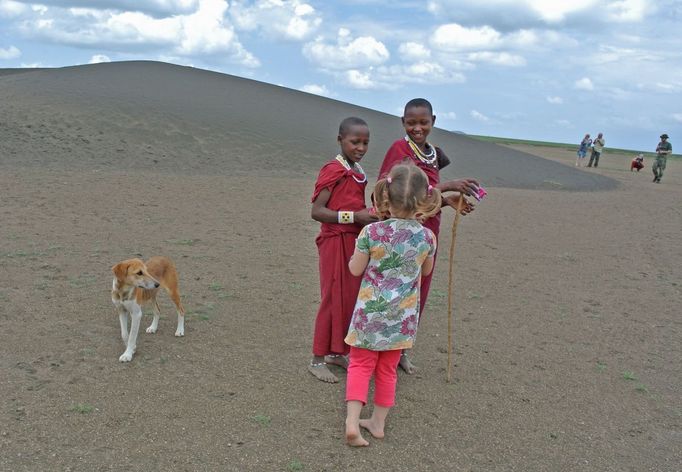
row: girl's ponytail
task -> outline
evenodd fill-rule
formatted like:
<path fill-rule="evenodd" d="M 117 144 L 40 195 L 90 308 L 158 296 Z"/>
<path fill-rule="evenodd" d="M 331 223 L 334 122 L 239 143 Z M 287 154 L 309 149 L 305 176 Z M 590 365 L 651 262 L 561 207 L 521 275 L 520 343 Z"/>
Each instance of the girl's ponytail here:
<path fill-rule="evenodd" d="M 417 211 L 417 217 L 422 220 L 424 220 L 436 214 L 441 210 L 442 200 L 442 196 L 440 190 L 429 185 L 422 198 L 418 200 L 416 205 Z"/>
<path fill-rule="evenodd" d="M 424 171 L 414 164 L 401 164 L 393 167 L 387 177 L 379 180 L 375 186 L 374 197 L 374 202 L 378 215 L 382 217 L 390 217 L 392 212 L 394 217 L 415 217 L 422 220 L 437 214 L 441 206 L 441 192 L 437 189 L 429 186 L 428 179 Z"/>

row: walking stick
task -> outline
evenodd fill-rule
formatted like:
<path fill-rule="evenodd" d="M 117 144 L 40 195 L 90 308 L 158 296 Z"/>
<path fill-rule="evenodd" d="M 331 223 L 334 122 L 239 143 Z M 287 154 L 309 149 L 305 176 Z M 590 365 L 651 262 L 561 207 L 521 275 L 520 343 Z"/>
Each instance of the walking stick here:
<path fill-rule="evenodd" d="M 452 327 L 453 323 L 452 318 L 452 304 L 453 292 L 452 288 L 453 284 L 454 255 L 457 227 L 465 200 L 464 194 L 462 194 L 455 208 L 456 212 L 452 228 L 450 249 L 449 258 L 449 270 L 448 293 L 448 331 L 447 368 L 447 382 L 450 383 L 451 379 L 451 369 L 452 363 L 451 359 L 452 353 Z"/>

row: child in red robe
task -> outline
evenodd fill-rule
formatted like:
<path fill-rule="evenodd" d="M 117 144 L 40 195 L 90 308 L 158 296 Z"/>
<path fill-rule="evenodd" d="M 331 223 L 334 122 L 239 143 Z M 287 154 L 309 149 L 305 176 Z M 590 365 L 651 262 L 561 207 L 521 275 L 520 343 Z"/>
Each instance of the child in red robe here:
<path fill-rule="evenodd" d="M 410 101 L 405 105 L 402 123 L 406 133 L 405 137 L 394 142 L 388 150 L 385 156 L 379 172 L 379 179 L 386 177 L 393 166 L 400 163 L 410 162 L 418 166 L 426 173 L 430 185 L 444 193 L 449 192 L 458 192 L 453 196 L 443 196 L 443 206 L 456 205 L 456 201 L 462 194 L 472 196 L 477 194 L 479 185 L 475 179 L 464 179 L 441 182 L 439 171 L 451 162 L 440 148 L 433 146 L 427 142 L 427 138 L 435 123 L 436 117 L 433 113 L 432 104 L 421 97 Z M 423 313 L 429 290 L 433 272 L 421 279 L 420 306 L 420 313 Z M 424 226 L 431 230 L 438 237 L 440 225 L 440 212 L 422 222 Z M 402 369 L 409 374 L 413 373 L 416 369 L 407 356 L 404 350 L 399 364 Z M 462 213 L 467 213 L 474 208 L 468 204 Z"/>
<path fill-rule="evenodd" d="M 332 383 L 338 382 L 338 378 L 329 370 L 327 364 L 335 364 L 347 369 L 348 345 L 344 343 L 362 279 L 352 275 L 348 267 L 348 262 L 354 251 L 356 238 L 363 226 L 379 219 L 370 213 L 365 204 L 365 192 L 367 177 L 359 163 L 367 151 L 369 140 L 369 130 L 365 121 L 351 116 L 341 122 L 337 139 L 342 152 L 322 167 L 315 185 L 312 201 L 311 217 L 321 223 L 321 230 L 316 239 L 319 255 L 321 301 L 315 322 L 313 342 L 313 357 L 307 369 L 319 380 Z"/>

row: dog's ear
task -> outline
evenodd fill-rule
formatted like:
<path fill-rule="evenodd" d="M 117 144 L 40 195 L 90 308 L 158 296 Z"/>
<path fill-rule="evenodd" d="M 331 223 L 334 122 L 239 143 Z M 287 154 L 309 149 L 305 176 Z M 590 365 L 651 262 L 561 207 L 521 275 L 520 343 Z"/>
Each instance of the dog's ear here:
<path fill-rule="evenodd" d="M 112 271 L 117 279 L 117 280 L 122 281 L 124 280 L 126 275 L 128 266 L 127 262 L 124 261 L 119 263 L 112 267 Z"/>

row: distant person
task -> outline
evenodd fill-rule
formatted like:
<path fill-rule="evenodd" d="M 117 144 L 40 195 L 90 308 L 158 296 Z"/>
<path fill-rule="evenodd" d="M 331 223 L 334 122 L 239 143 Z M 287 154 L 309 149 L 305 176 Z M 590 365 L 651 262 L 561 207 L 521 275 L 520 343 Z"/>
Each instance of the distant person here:
<path fill-rule="evenodd" d="M 660 136 L 661 141 L 658 144 L 656 148 L 656 157 L 654 162 L 652 168 L 654 174 L 654 178 L 653 182 L 660 183 L 664 171 L 666 167 L 666 163 L 668 155 L 672 154 L 672 147 L 671 143 L 667 141 L 669 137 L 665 133 Z"/>
<path fill-rule="evenodd" d="M 641 153 L 632 159 L 630 168 L 631 172 L 636 169 L 639 172 L 644 166 L 644 155 Z"/>
<path fill-rule="evenodd" d="M 315 322 L 312 351 L 313 356 L 307 370 L 320 380 L 331 383 L 338 382 L 338 378 L 330 371 L 327 364 L 335 364 L 347 369 L 348 346 L 344 342 L 356 300 L 361 280 L 350 273 L 347 264 L 354 250 L 356 238 L 363 226 L 378 219 L 375 215 L 370 214 L 365 203 L 366 174 L 359 163 L 367 151 L 369 142 L 369 130 L 365 121 L 359 118 L 351 117 L 343 120 L 340 125 L 337 138 L 341 152 L 320 170 L 312 198 L 311 218 L 321 223 L 320 232 L 316 239 L 319 255 L 321 301 Z"/>
<path fill-rule="evenodd" d="M 594 167 L 598 167 L 599 159 L 605 145 L 605 141 L 602 133 L 599 133 L 597 137 L 592 144 L 592 150 L 589 162 L 587 167 L 592 167 L 594 163 Z"/>
<path fill-rule="evenodd" d="M 392 144 L 386 153 L 379 172 L 379 178 L 385 178 L 393 166 L 397 164 L 408 162 L 416 165 L 425 172 L 429 180 L 429 184 L 443 192 L 459 192 L 453 196 L 443 197 L 443 206 L 454 204 L 464 195 L 474 195 L 478 191 L 479 185 L 477 180 L 470 178 L 440 182 L 440 170 L 449 164 L 449 160 L 441 149 L 427 142 L 427 138 L 435 123 L 436 117 L 433 113 L 430 102 L 422 98 L 417 98 L 409 101 L 405 106 L 402 122 L 406 135 Z M 421 282 L 420 305 L 420 313 L 424 313 L 424 308 L 429 292 L 432 274 L 424 277 Z M 432 230 L 438 238 L 440 222 L 440 211 L 423 222 L 424 226 Z M 407 374 L 411 374 L 417 369 L 404 351 L 400 361 L 400 366 Z M 470 212 L 474 208 L 468 204 L 464 208 L 464 213 Z"/>
<path fill-rule="evenodd" d="M 360 427 L 365 428 L 376 438 L 383 438 L 386 418 L 390 409 L 394 405 L 397 379 L 397 368 L 403 349 L 412 347 L 416 335 L 420 313 L 420 283 L 433 269 L 436 247 L 436 235 L 418 221 L 432 216 L 440 212 L 441 198 L 439 190 L 431 186 L 424 171 L 412 164 L 393 166 L 387 176 L 376 183 L 374 194 L 376 208 L 379 213 L 391 215 L 388 219 L 370 224 L 362 229 L 357 239 L 356 247 L 348 266 L 353 275 L 364 275 L 346 341 L 350 346 L 350 363 L 348 370 L 346 389 L 347 416 L 346 421 L 346 440 L 350 446 L 367 446 L 368 442 L 361 436 Z M 375 384 L 373 412 L 369 419 L 359 420 L 362 409 L 367 402 L 370 380 L 373 375 Z"/>
<path fill-rule="evenodd" d="M 588 148 L 592 145 L 592 141 L 590 137 L 590 134 L 586 134 L 581 142 L 577 151 L 577 157 L 575 165 L 579 167 L 583 164 L 583 161 L 586 156 Z"/>

